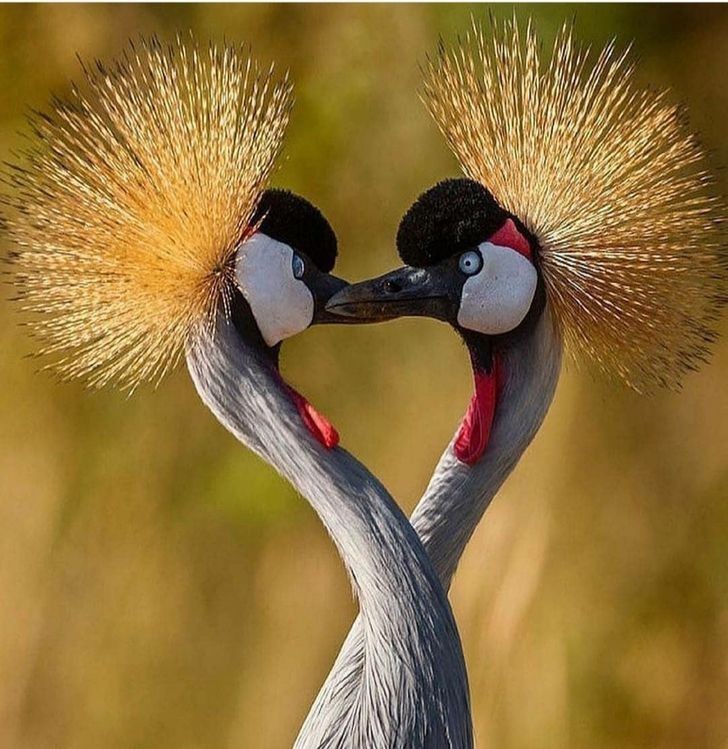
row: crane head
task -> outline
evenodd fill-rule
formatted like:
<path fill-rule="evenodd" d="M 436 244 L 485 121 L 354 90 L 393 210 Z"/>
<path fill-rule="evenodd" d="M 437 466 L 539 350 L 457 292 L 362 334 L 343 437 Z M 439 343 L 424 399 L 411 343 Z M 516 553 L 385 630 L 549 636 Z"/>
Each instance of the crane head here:
<path fill-rule="evenodd" d="M 449 50 L 443 43 L 424 65 L 423 100 L 469 180 L 446 181 L 427 191 L 406 214 L 399 229 L 398 248 L 407 267 L 369 284 L 369 313 L 375 320 L 398 314 L 425 314 L 452 322 L 466 332 L 506 342 L 547 304 L 558 335 L 575 359 L 588 361 L 637 390 L 650 391 L 662 386 L 679 388 L 686 373 L 698 368 L 709 356 L 728 293 L 728 245 L 725 232 L 726 203 L 717 192 L 699 138 L 691 131 L 684 108 L 670 100 L 669 93 L 642 86 L 628 51 L 619 51 L 613 42 L 597 52 L 579 42 L 567 22 L 550 45 L 543 43 L 531 22 L 523 28 L 514 17 L 484 30 L 478 23 Z M 362 302 L 367 288 L 357 285 L 331 301 L 340 314 L 348 311 L 342 300 Z M 403 301 L 406 294 L 430 298 Z"/>

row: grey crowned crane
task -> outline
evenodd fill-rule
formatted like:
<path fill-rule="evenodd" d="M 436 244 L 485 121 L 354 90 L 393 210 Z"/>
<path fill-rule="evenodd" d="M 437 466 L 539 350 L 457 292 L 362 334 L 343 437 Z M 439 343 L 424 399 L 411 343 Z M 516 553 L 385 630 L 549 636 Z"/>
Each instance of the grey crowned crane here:
<path fill-rule="evenodd" d="M 69 102 L 55 101 L 51 113 L 33 117 L 34 135 L 26 164 L 10 172 L 8 229 L 15 248 L 13 276 L 24 307 L 62 377 L 82 377 L 93 386 L 115 383 L 132 390 L 145 379 L 157 381 L 183 355 L 199 396 L 227 430 L 276 469 L 310 502 L 337 546 L 360 603 L 365 667 L 349 711 L 330 720 L 324 714 L 301 746 L 469 748 L 472 744 L 467 681 L 459 638 L 447 598 L 414 530 L 381 484 L 343 448 L 330 424 L 282 379 L 278 365 L 280 342 L 314 324 L 332 321 L 324 305 L 345 283 L 329 275 L 337 253 L 336 236 L 320 212 L 304 199 L 284 191 L 265 189 L 279 151 L 291 104 L 290 85 L 261 72 L 242 49 L 179 42 L 163 45 L 153 40 L 131 48 L 113 66 L 86 69 L 86 92 L 74 89 Z"/>
<path fill-rule="evenodd" d="M 472 363 L 475 392 L 462 422 L 443 455 L 411 519 L 445 587 L 449 587 L 460 557 L 487 507 L 539 429 L 552 400 L 559 376 L 564 347 L 639 390 L 679 386 L 683 376 L 706 360 L 726 293 L 728 266 L 724 233 L 725 207 L 716 196 L 703 153 L 681 110 L 662 92 L 642 88 L 635 80 L 633 64 L 610 43 L 596 57 L 574 40 L 571 27 L 564 27 L 547 53 L 530 23 L 524 33 L 515 20 L 495 25 L 489 35 L 478 26 L 452 51 L 442 46 L 425 67 L 424 100 L 467 176 L 441 182 L 420 196 L 402 218 L 396 244 L 405 266 L 378 278 L 350 286 L 330 299 L 331 312 L 379 321 L 412 314 L 448 322 L 465 343 Z M 356 623 L 308 717 L 346 710 L 364 662 L 361 623 Z"/>

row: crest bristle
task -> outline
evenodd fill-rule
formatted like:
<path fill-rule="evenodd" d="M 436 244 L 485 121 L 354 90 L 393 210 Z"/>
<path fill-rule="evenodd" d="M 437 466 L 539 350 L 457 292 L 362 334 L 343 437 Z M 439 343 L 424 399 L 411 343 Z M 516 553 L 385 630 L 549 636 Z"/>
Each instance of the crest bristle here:
<path fill-rule="evenodd" d="M 74 86 L 67 101 L 53 100 L 50 113 L 31 115 L 32 143 L 23 154 L 24 165 L 7 170 L 9 215 L 6 224 L 16 252 L 12 260 L 13 279 L 32 318 L 32 326 L 62 377 L 82 377 L 95 387 L 114 382 L 130 390 L 143 381 L 158 381 L 177 361 L 189 337 L 214 320 L 216 308 L 231 291 L 230 259 L 252 216 L 278 156 L 291 104 L 291 87 L 286 76 L 275 82 L 272 69 L 263 72 L 242 47 L 204 45 L 179 38 L 167 45 L 154 38 L 130 44 L 121 57 L 109 65 L 83 65 L 84 91 Z"/>
<path fill-rule="evenodd" d="M 706 359 L 725 297 L 728 271 L 724 233 L 725 206 L 715 194 L 702 149 L 687 125 L 684 110 L 669 101 L 666 94 L 638 86 L 628 51 L 619 52 L 612 41 L 596 56 L 575 41 L 571 24 L 564 25 L 547 55 L 530 21 L 523 33 L 515 20 L 493 25 L 488 39 L 476 22 L 464 42 L 450 51 L 442 50 L 426 63 L 423 99 L 467 175 L 486 186 L 504 208 L 516 215 L 540 241 L 540 259 L 550 304 L 569 350 L 587 357 L 639 390 L 661 385 L 678 387 L 683 375 Z"/>

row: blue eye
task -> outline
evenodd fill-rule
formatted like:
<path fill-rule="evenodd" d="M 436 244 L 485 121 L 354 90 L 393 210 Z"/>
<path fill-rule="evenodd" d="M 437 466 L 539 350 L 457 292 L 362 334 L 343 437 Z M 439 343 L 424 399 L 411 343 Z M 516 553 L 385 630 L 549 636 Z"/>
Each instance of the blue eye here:
<path fill-rule="evenodd" d="M 292 260 L 292 270 L 293 274 L 296 279 L 301 279 L 305 272 L 305 262 L 298 254 L 294 253 Z"/>
<path fill-rule="evenodd" d="M 473 250 L 464 253 L 460 256 L 459 263 L 459 270 L 468 276 L 476 274 L 480 271 L 483 265 L 482 257 L 479 252 Z"/>

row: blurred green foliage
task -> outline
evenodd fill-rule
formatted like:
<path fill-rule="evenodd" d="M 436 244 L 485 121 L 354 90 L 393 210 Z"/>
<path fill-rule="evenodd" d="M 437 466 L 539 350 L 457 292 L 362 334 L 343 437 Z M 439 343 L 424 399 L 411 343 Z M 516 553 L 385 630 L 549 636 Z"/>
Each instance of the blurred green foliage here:
<path fill-rule="evenodd" d="M 0 487 L 0 747 L 11 749 L 188 749 L 208 747 L 289 747 L 355 613 L 347 580 L 329 540 L 305 501 L 229 436 L 201 406 L 184 371 L 128 400 L 113 391 L 92 394 L 39 373 L 16 315 L 5 298 L 0 307 Z M 683 392 L 646 399 L 568 369 L 543 430 L 483 522 L 461 566 L 452 595 L 468 659 L 479 746 L 503 749 L 725 749 L 728 745 L 728 389 L 728 346 L 722 342 L 711 365 L 689 379 Z M 65 90 L 80 71 L 75 56 L 109 59 L 137 34 L 171 35 L 191 28 L 201 38 L 249 41 L 257 57 L 291 70 L 298 97 L 277 182 L 307 195 L 327 213 L 341 240 L 340 274 L 353 279 L 381 272 L 396 263 L 393 240 L 399 216 L 422 189 L 458 169 L 418 99 L 419 63 L 441 35 L 448 40 L 489 11 L 485 6 L 210 5 L 0 6 L 0 153 L 3 160 L 21 145 L 24 113 Z M 362 458 L 409 510 L 414 505 L 470 397 L 466 353 L 446 327 L 429 321 L 403 321 L 373 328 L 312 330 L 285 345 L 286 373 L 341 429 L 344 445 Z M 590 42 L 633 41 L 645 80 L 670 88 L 685 102 L 716 167 L 728 164 L 728 11 L 718 6 L 539 6 L 515 8 L 519 18 L 532 14 L 546 38 L 567 18 L 575 17 L 580 36 Z"/>

